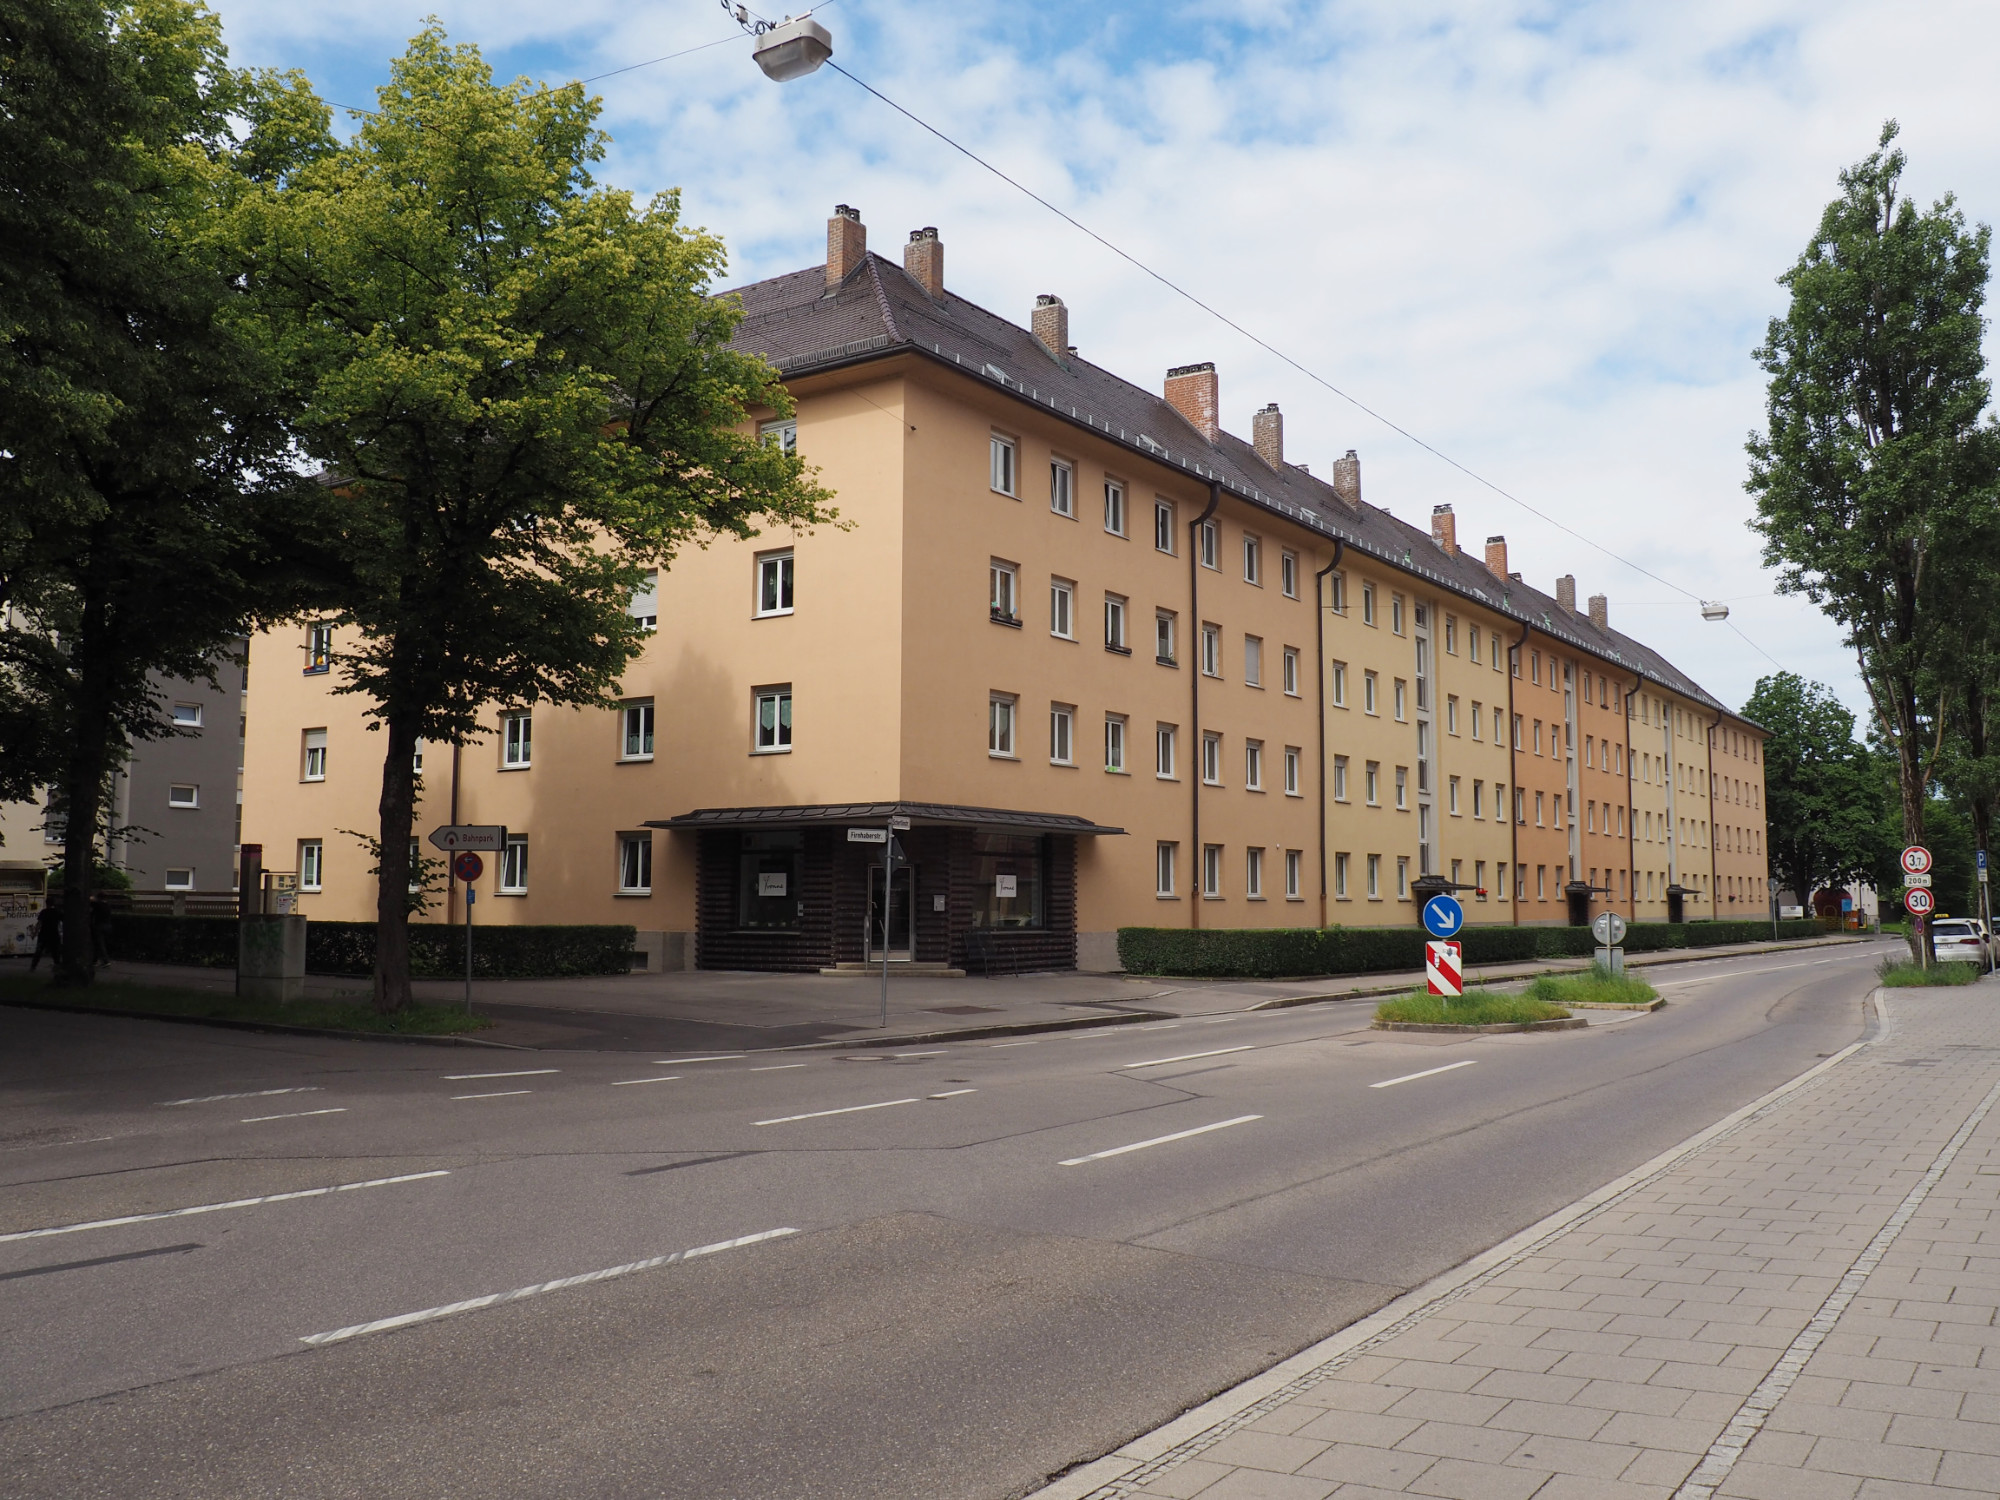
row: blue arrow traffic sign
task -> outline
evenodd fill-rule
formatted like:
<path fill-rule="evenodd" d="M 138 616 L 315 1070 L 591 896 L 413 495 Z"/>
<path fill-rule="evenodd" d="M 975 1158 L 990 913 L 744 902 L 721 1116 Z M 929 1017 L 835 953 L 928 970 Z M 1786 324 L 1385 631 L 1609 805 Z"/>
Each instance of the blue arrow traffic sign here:
<path fill-rule="evenodd" d="M 1423 908 L 1422 919 L 1426 930 L 1434 937 L 1441 939 L 1453 937 L 1463 925 L 1464 915 L 1461 903 L 1450 895 L 1440 894 L 1431 898 Z"/>

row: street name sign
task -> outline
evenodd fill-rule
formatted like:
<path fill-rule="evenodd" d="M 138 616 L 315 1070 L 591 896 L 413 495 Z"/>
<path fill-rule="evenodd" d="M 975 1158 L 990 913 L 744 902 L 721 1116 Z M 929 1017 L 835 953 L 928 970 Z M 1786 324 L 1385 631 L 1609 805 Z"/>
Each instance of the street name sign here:
<path fill-rule="evenodd" d="M 1912 887 L 1905 892 L 1904 902 L 1907 909 L 1916 916 L 1928 915 L 1934 908 L 1934 900 L 1931 890 L 1925 887 Z"/>
<path fill-rule="evenodd" d="M 892 815 L 888 821 L 889 828 L 895 831 L 909 831 L 911 827 L 911 819 L 906 815 Z"/>
<path fill-rule="evenodd" d="M 1906 847 L 1900 854 L 1901 868 L 1908 874 L 1923 874 L 1932 870 L 1933 862 L 1931 852 L 1924 846 L 1915 845 Z"/>
<path fill-rule="evenodd" d="M 870 844 L 887 844 L 889 837 L 888 829 L 880 828 L 861 828 L 849 827 L 847 831 L 847 842 Z"/>
<path fill-rule="evenodd" d="M 1426 974 L 1429 994 L 1453 998 L 1462 995 L 1462 948 L 1460 943 L 1453 941 L 1432 941 L 1426 943 Z"/>
<path fill-rule="evenodd" d="M 1423 925 L 1433 938 L 1450 939 L 1461 929 L 1464 921 L 1463 907 L 1455 898 L 1447 894 L 1438 894 L 1427 900 L 1422 913 Z"/>
<path fill-rule="evenodd" d="M 492 852 L 503 852 L 506 845 L 507 829 L 502 825 L 446 825 L 433 830 L 428 837 L 432 845 L 448 853 L 455 853 L 465 850 Z"/>

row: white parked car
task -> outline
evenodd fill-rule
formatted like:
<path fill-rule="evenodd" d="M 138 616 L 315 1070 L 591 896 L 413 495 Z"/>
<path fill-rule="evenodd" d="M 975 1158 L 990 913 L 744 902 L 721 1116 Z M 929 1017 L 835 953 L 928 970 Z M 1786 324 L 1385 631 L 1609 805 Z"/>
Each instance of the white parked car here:
<path fill-rule="evenodd" d="M 1994 966 L 1992 951 L 1981 925 L 1976 919 L 1946 918 L 1934 922 L 1931 929 L 1935 954 L 1939 962 L 1969 962 L 1977 965 L 1982 973 L 1990 972 Z"/>

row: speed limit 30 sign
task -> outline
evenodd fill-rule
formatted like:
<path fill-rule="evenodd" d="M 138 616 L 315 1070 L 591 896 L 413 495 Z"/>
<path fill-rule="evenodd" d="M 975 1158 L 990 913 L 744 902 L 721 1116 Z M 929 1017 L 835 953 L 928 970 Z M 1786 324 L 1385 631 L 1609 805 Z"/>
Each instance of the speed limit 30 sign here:
<path fill-rule="evenodd" d="M 1928 915 L 1934 908 L 1934 899 L 1932 891 L 1926 887 L 1912 887 L 1905 892 L 1904 903 L 1909 911 L 1916 916 Z"/>

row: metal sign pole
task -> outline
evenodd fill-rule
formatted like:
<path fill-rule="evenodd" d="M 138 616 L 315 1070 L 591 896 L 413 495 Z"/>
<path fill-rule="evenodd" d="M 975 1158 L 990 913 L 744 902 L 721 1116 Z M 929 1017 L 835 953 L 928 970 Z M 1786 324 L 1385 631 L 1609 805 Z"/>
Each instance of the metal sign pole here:
<path fill-rule="evenodd" d="M 893 855 L 895 844 L 893 827 L 885 829 L 882 901 L 882 960 L 880 1014 L 880 1026 L 885 1030 L 888 1022 L 890 914 L 892 905 Z"/>
<path fill-rule="evenodd" d="M 472 939 L 472 914 L 476 893 L 472 883 L 466 881 L 465 955 L 465 1006 L 468 1016 L 472 1011 L 473 944 Z"/>

